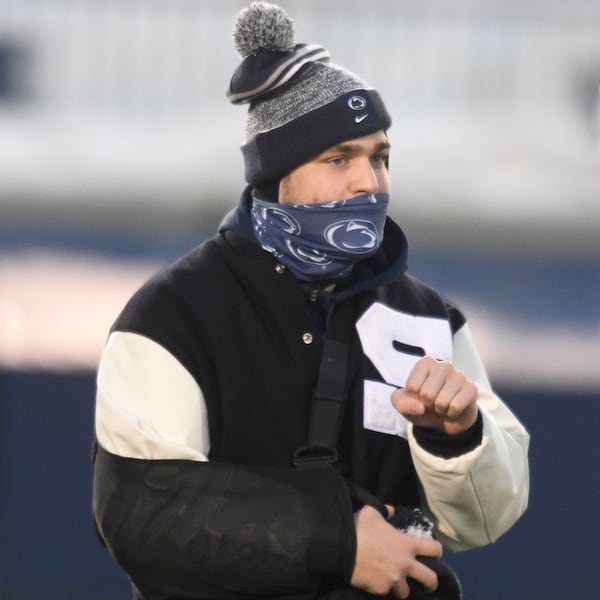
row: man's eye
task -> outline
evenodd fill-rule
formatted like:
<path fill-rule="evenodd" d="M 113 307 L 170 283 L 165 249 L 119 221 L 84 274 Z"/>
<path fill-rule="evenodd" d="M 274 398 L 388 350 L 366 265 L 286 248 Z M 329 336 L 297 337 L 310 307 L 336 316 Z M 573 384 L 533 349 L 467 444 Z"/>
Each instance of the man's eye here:
<path fill-rule="evenodd" d="M 372 161 L 375 163 L 385 163 L 388 157 L 380 154 L 377 154 L 372 157 Z"/>
<path fill-rule="evenodd" d="M 335 157 L 329 160 L 330 164 L 334 165 L 335 166 L 340 166 L 344 164 L 345 164 L 345 159 L 342 157 Z"/>

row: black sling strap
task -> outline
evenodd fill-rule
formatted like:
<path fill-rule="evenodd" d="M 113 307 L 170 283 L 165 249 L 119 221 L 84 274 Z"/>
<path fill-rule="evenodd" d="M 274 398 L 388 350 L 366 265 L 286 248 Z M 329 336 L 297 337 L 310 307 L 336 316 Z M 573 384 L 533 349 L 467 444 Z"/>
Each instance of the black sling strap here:
<path fill-rule="evenodd" d="M 297 468 L 303 468 L 315 466 L 327 466 L 337 461 L 336 444 L 342 422 L 344 403 L 348 392 L 349 372 L 350 344 L 354 329 L 352 302 L 348 300 L 335 307 L 324 341 L 318 377 L 312 403 L 307 445 L 296 450 L 294 457 L 294 463 Z"/>

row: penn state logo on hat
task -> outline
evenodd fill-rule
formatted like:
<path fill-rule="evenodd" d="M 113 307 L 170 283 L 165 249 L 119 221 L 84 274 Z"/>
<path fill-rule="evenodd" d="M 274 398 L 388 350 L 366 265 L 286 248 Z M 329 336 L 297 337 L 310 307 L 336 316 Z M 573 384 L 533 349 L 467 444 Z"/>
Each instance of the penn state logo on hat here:
<path fill-rule="evenodd" d="M 369 115 L 367 110 L 368 104 L 367 100 L 364 95 L 354 94 L 349 97 L 347 103 L 350 109 L 356 113 L 353 118 L 355 123 L 358 124 L 362 123 Z"/>

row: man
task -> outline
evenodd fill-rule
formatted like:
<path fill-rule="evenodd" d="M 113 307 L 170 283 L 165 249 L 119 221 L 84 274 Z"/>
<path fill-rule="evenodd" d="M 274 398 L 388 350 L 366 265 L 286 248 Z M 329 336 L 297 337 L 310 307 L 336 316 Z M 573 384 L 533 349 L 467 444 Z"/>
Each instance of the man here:
<path fill-rule="evenodd" d="M 489 543 L 509 529 L 526 508 L 528 493 L 527 432 L 492 390 L 462 314 L 431 289 L 406 273 L 407 244 L 401 229 L 385 215 L 390 188 L 388 169 L 390 118 L 378 93 L 349 71 L 330 63 L 327 51 L 318 45 L 295 44 L 292 21 L 276 6 L 255 2 L 237 18 L 234 40 L 243 60 L 232 79 L 228 95 L 233 103 L 250 102 L 244 153 L 248 186 L 239 205 L 224 221 L 217 235 L 153 277 L 133 297 L 113 326 L 98 372 L 94 509 L 99 536 L 132 581 L 135 598 L 358 598 L 386 594 L 401 598 L 460 597 L 460 590 L 439 559 L 443 546 L 460 550 Z"/>

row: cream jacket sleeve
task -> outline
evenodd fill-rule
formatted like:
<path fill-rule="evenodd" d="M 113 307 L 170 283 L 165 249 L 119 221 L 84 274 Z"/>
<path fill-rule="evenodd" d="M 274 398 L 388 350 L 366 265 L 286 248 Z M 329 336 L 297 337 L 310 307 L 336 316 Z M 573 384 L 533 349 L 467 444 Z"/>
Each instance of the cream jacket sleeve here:
<path fill-rule="evenodd" d="M 206 406 L 202 392 L 189 372 L 165 348 L 148 338 L 134 333 L 117 331 L 111 334 L 103 353 L 98 370 L 95 419 L 95 429 L 98 442 L 106 451 L 124 457 L 150 460 L 175 459 L 206 461 L 210 447 Z"/>
<path fill-rule="evenodd" d="M 426 506 L 435 523 L 438 539 L 448 548 L 455 551 L 488 544 L 494 541 L 509 529 L 527 508 L 529 487 L 528 452 L 529 434 L 508 408 L 492 390 L 483 365 L 475 347 L 467 325 L 455 334 L 452 363 L 479 387 L 478 403 L 483 423 L 483 433 L 481 445 L 466 454 L 450 458 L 442 458 L 429 453 L 419 446 L 409 424 L 408 439 L 415 467 L 421 484 Z"/>

